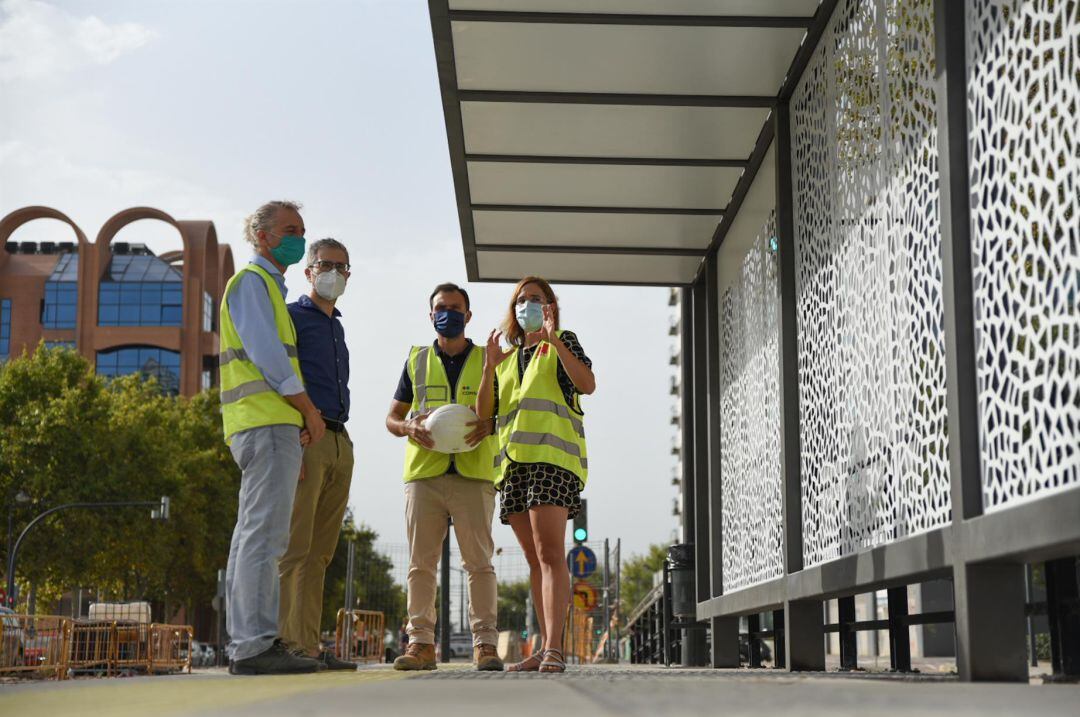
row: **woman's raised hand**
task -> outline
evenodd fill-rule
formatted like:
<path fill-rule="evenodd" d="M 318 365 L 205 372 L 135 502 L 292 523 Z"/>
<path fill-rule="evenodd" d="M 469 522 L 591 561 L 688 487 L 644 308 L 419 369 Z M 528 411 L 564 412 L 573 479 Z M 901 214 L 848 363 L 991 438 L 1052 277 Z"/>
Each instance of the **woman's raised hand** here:
<path fill-rule="evenodd" d="M 489 335 L 485 349 L 485 357 L 486 363 L 491 366 L 497 366 L 511 353 L 508 351 L 504 351 L 501 346 L 502 332 L 494 328 Z"/>
<path fill-rule="evenodd" d="M 543 307 L 543 324 L 540 333 L 540 338 L 545 341 L 552 342 L 555 340 L 557 331 L 556 326 L 554 307 L 550 304 L 545 304 Z"/>

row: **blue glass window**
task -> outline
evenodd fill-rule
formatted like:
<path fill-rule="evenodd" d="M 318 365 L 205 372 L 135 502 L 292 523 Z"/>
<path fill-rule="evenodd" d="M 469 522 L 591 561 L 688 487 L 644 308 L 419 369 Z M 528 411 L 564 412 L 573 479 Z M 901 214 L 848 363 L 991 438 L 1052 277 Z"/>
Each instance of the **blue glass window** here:
<path fill-rule="evenodd" d="M 0 361 L 6 361 L 9 355 L 10 349 L 11 321 L 11 305 L 12 303 L 10 299 L 4 299 L 0 301 Z"/>
<path fill-rule="evenodd" d="M 163 392 L 174 395 L 179 394 L 180 353 L 170 350 L 147 346 L 127 346 L 97 353 L 97 373 L 102 376 L 111 377 L 140 373 L 145 379 L 152 376 L 156 378 Z"/>
<path fill-rule="evenodd" d="M 45 285 L 45 300 L 43 305 L 41 321 L 45 328 L 56 329 L 71 329 L 76 327 L 78 272 L 78 254 L 71 253 L 62 255 Z"/>
<path fill-rule="evenodd" d="M 44 344 L 46 349 L 67 349 L 76 350 L 76 341 L 45 341 Z"/>
<path fill-rule="evenodd" d="M 108 272 L 100 284 L 98 324 L 102 326 L 180 326 L 182 321 L 182 277 L 177 270 L 157 257 L 150 255 L 114 255 L 111 261 Z"/>
<path fill-rule="evenodd" d="M 204 292 L 203 301 L 203 332 L 212 332 L 214 329 L 214 300 L 208 292 Z"/>

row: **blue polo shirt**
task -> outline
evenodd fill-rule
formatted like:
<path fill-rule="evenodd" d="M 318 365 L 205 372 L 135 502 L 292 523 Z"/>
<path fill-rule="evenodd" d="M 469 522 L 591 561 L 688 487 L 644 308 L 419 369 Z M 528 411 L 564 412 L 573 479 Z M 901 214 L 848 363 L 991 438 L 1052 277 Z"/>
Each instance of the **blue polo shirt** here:
<path fill-rule="evenodd" d="M 297 302 L 286 305 L 297 331 L 297 348 L 299 361 L 306 389 L 312 401 L 323 417 L 344 423 L 348 420 L 350 401 L 348 384 L 349 374 L 349 354 L 345 341 L 343 327 L 339 320 L 340 312 L 335 308 L 332 316 L 328 316 L 308 295 L 302 295 Z"/>

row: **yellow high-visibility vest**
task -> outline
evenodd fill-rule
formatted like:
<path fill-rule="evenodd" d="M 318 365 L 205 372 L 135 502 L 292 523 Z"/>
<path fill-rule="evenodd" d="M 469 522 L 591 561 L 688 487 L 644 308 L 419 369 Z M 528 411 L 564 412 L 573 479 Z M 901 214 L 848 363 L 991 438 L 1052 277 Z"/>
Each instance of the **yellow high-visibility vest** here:
<path fill-rule="evenodd" d="M 494 462 L 498 471 L 497 483 L 501 483 L 510 460 L 520 463 L 545 463 L 565 468 L 577 476 L 583 487 L 587 481 L 588 463 L 582 411 L 576 393 L 573 397 L 573 405 L 568 404 L 558 381 L 559 356 L 553 345 L 543 340 L 538 344 L 521 380 L 518 375 L 518 347 L 495 369 L 499 384 L 498 421 L 500 450 Z"/>
<path fill-rule="evenodd" d="M 473 345 L 458 378 L 453 396 L 445 369 L 434 346 L 412 346 L 408 363 L 408 374 L 413 386 L 412 416 L 428 412 L 452 402 L 474 407 L 483 370 L 484 352 L 480 347 Z M 471 451 L 454 454 L 452 458 L 458 475 L 469 479 L 495 481 L 494 457 L 497 450 L 497 436 L 489 435 Z M 406 482 L 444 475 L 450 467 L 451 455 L 429 450 L 409 440 L 407 444 L 403 477 Z"/>
<path fill-rule="evenodd" d="M 244 274 L 250 272 L 260 276 L 265 283 L 273 309 L 278 335 L 284 346 L 296 375 L 302 378 L 296 345 L 297 340 L 295 328 L 278 285 L 267 271 L 252 262 L 236 273 L 227 284 L 220 307 L 220 351 L 219 356 L 221 407 L 226 444 L 235 433 L 261 426 L 286 424 L 302 427 L 304 423 L 302 415 L 266 382 L 261 372 L 248 357 L 233 323 L 227 304 L 227 299 L 231 291 Z"/>

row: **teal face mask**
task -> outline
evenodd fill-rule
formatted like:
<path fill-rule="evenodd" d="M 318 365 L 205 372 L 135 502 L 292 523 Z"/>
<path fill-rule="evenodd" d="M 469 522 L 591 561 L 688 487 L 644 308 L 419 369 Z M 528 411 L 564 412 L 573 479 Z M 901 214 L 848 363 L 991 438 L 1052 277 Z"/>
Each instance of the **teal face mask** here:
<path fill-rule="evenodd" d="M 538 302 L 533 301 L 529 301 L 516 306 L 516 318 L 519 325 L 526 333 L 538 331 L 543 325 L 543 305 Z"/>
<path fill-rule="evenodd" d="M 271 249 L 271 254 L 276 261 L 283 266 L 289 266 L 298 263 L 304 256 L 306 242 L 304 236 L 288 235 L 283 235 L 278 246 Z"/>

